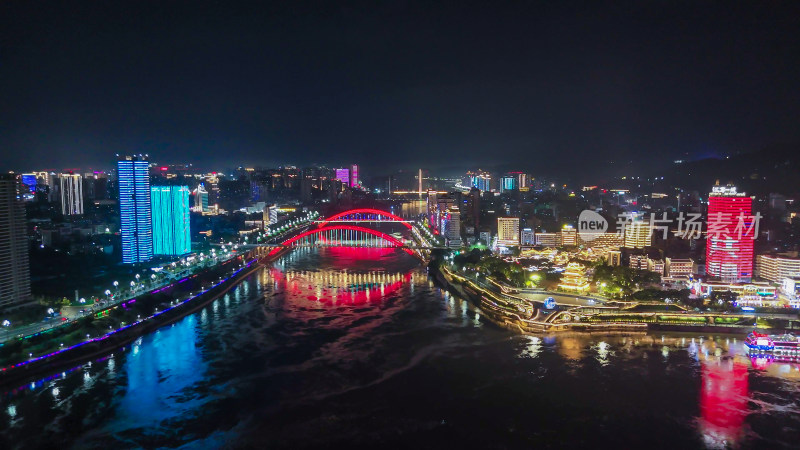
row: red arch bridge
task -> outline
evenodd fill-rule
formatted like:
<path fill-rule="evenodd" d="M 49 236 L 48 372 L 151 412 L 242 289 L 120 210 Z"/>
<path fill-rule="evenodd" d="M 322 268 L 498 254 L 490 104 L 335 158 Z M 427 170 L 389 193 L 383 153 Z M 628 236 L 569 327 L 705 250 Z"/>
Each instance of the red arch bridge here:
<path fill-rule="evenodd" d="M 423 248 L 411 243 L 406 243 L 391 235 L 373 229 L 355 225 L 333 225 L 320 228 L 312 228 L 288 239 L 278 244 L 270 251 L 269 255 L 275 254 L 286 248 L 309 247 L 361 247 L 384 248 L 401 248 L 408 253 L 414 255 L 413 248 Z"/>
<path fill-rule="evenodd" d="M 349 210 L 332 216 L 317 222 L 320 228 L 324 227 L 328 225 L 341 223 L 346 224 L 358 223 L 363 222 L 400 223 L 411 230 L 413 221 L 409 221 L 388 212 L 380 210 L 367 208 Z"/>

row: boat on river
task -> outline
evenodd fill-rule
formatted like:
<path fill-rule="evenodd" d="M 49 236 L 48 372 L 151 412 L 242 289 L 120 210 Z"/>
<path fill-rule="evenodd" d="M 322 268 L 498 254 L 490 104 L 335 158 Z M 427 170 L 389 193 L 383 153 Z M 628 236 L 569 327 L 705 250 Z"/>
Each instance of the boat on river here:
<path fill-rule="evenodd" d="M 800 355 L 800 341 L 797 336 L 789 333 L 778 335 L 770 335 L 753 330 L 745 340 L 745 344 L 751 352 L 768 352 L 791 355 Z"/>

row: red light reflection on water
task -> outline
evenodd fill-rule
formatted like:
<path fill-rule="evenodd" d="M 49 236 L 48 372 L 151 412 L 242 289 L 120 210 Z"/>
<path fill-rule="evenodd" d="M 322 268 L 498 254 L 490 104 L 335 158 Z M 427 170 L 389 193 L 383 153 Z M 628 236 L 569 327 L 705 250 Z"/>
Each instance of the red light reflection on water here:
<path fill-rule="evenodd" d="M 410 283 L 412 275 L 410 271 L 403 274 L 377 274 L 335 273 L 332 277 L 324 272 L 314 272 L 298 274 L 293 272 L 285 273 L 278 269 L 273 268 L 270 273 L 277 286 L 278 290 L 283 292 L 291 299 L 299 299 L 327 304 L 349 304 L 354 305 L 378 302 Z"/>
<path fill-rule="evenodd" d="M 723 360 L 714 362 L 707 361 L 702 364 L 702 381 L 700 399 L 701 418 L 700 427 L 707 444 L 713 447 L 726 447 L 736 442 L 742 433 L 742 428 L 747 411 L 748 387 L 748 377 L 747 366 L 743 363 L 730 360 Z"/>

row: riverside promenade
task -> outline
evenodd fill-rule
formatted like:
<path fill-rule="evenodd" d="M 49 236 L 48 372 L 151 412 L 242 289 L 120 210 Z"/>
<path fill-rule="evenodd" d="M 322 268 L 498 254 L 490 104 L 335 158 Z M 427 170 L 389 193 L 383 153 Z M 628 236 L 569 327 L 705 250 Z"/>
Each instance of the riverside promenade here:
<path fill-rule="evenodd" d="M 157 308 L 150 316 L 139 317 L 134 321 L 111 330 L 99 336 L 91 338 L 67 347 L 62 347 L 41 355 L 10 363 L 0 368 L 0 385 L 23 381 L 29 378 L 75 365 L 85 361 L 100 357 L 128 344 L 143 335 L 170 324 L 200 309 L 216 298 L 233 288 L 244 278 L 278 257 L 266 257 L 255 251 L 242 256 L 238 265 L 231 267 L 225 275 L 184 299 L 176 299 L 170 302 L 169 306 L 161 309 Z M 125 308 L 125 302 L 97 312 L 98 317 L 118 308 Z M 142 301 L 149 295 L 156 295 L 151 293 L 139 297 Z M 189 279 L 185 279 L 175 282 L 175 286 Z"/>

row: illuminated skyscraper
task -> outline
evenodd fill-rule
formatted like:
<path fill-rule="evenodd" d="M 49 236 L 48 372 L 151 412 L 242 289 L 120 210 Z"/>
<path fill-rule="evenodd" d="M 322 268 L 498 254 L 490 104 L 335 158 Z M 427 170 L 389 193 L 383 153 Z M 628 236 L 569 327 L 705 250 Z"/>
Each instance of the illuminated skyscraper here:
<path fill-rule="evenodd" d="M 472 187 L 474 187 L 483 191 L 487 191 L 491 190 L 491 174 L 487 172 L 478 171 L 477 173 L 468 172 L 467 175 L 470 179 Z"/>
<path fill-rule="evenodd" d="M 353 187 L 358 187 L 359 185 L 359 168 L 357 164 L 353 164 L 350 168 L 350 186 Z"/>
<path fill-rule="evenodd" d="M 462 244 L 460 232 L 460 211 L 458 207 L 453 205 L 448 208 L 445 224 L 444 234 L 446 239 L 446 244 L 449 248 L 453 248 L 457 249 L 461 247 Z"/>
<path fill-rule="evenodd" d="M 512 173 L 517 175 L 518 180 L 517 181 L 517 186 L 519 190 L 524 191 L 528 191 L 529 189 L 529 178 L 528 174 L 521 172 L 512 172 Z"/>
<path fill-rule="evenodd" d="M 517 182 L 518 180 L 516 176 L 509 175 L 501 177 L 500 188 L 501 192 L 511 191 L 517 188 Z"/>
<path fill-rule="evenodd" d="M 118 177 L 120 212 L 120 227 L 121 231 L 123 263 L 129 264 L 149 261 L 152 257 L 153 251 L 150 183 L 148 169 L 149 164 L 145 156 L 122 156 L 118 161 Z"/>
<path fill-rule="evenodd" d="M 28 244 L 26 233 L 26 219 L 25 208 L 19 194 L 19 185 L 13 174 L 1 174 L 0 179 L 0 311 L 29 302 L 31 298 Z"/>
<path fill-rule="evenodd" d="M 80 215 L 84 213 L 83 204 L 83 183 L 81 175 L 77 174 L 59 174 L 59 181 L 62 215 Z"/>
<path fill-rule="evenodd" d="M 752 199 L 743 193 L 739 193 L 734 186 L 717 186 L 713 187 L 708 199 L 708 229 L 706 253 L 706 273 L 711 276 L 718 277 L 724 281 L 733 282 L 746 282 L 751 280 L 753 273 L 753 262 L 755 234 L 753 227 L 752 206 Z"/>
<path fill-rule="evenodd" d="M 191 251 L 190 238 L 189 197 L 189 186 L 153 186 L 151 189 L 153 254 L 175 256 L 186 254 Z"/>
<path fill-rule="evenodd" d="M 195 191 L 195 211 L 203 212 L 204 211 L 208 211 L 209 207 L 209 194 L 206 190 L 203 184 L 201 182 Z"/>

